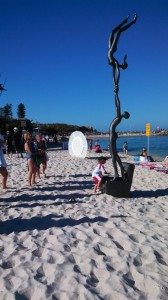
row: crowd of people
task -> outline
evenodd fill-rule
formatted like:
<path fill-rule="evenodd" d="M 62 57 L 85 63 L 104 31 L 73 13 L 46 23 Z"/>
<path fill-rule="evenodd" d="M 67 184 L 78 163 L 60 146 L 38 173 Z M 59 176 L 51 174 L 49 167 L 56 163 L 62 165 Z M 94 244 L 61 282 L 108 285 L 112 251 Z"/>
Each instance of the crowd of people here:
<path fill-rule="evenodd" d="M 24 142 L 25 140 L 24 146 L 24 150 L 25 150 L 28 167 L 28 182 L 29 186 L 31 186 L 36 183 L 35 178 L 36 180 L 36 174 L 40 179 L 40 167 L 42 164 L 42 172 L 45 177 L 45 171 L 47 167 L 47 163 L 48 157 L 46 153 L 47 145 L 46 147 L 46 142 L 42 134 L 40 134 L 40 133 L 36 135 L 35 140 L 33 140 L 32 135 L 28 132 L 24 134 Z"/>
<path fill-rule="evenodd" d="M 36 134 L 34 137 L 28 132 L 25 131 L 21 134 L 16 127 L 14 130 L 13 134 L 8 130 L 5 137 L 0 133 L 0 173 L 2 177 L 2 188 L 5 189 L 7 188 L 7 181 L 8 175 L 7 166 L 4 154 L 4 149 L 6 150 L 7 158 L 11 158 L 14 152 L 18 158 L 23 158 L 23 152 L 27 161 L 28 171 L 28 184 L 31 188 L 31 186 L 36 183 L 36 177 L 40 178 L 40 172 L 46 177 L 45 170 L 46 172 L 48 157 L 46 152 L 47 146 L 45 138 L 41 133 Z"/>
<path fill-rule="evenodd" d="M 12 130 L 14 131 L 9 130 L 6 132 L 5 139 L 5 143 L 6 153 L 8 157 L 12 157 L 13 152 L 15 152 L 17 155 L 17 157 L 23 157 L 22 153 L 24 152 L 24 137 L 23 139 L 24 130 L 23 132 L 16 127 Z"/>
<path fill-rule="evenodd" d="M 30 187 L 36 183 L 36 177 L 40 178 L 41 173 L 45 178 L 46 176 L 45 170 L 46 172 L 48 158 L 47 151 L 47 145 L 46 138 L 41 133 L 37 133 L 34 137 L 28 132 L 25 131 L 21 132 L 15 127 L 12 132 L 7 130 L 5 137 L 0 133 L 0 174 L 2 177 L 2 188 L 5 189 L 7 188 L 7 183 L 8 175 L 7 166 L 4 154 L 5 150 L 8 158 L 10 159 L 14 153 L 19 158 L 23 158 L 23 154 L 24 152 L 24 157 L 27 161 L 28 171 L 27 180 Z M 94 185 L 94 192 L 100 189 L 102 184 L 102 180 L 105 174 L 109 174 L 105 171 L 104 165 L 106 162 L 106 158 L 102 157 L 99 157 L 97 166 L 92 173 L 92 178 Z M 139 156 L 140 162 L 155 162 L 152 156 L 148 155 L 146 148 L 143 148 Z M 93 150 L 98 153 L 102 152 L 101 148 L 96 151 L 98 146 L 101 146 L 96 142 L 94 146 L 90 143 L 90 150 Z M 123 150 L 124 154 L 128 155 L 128 144 L 126 141 L 123 145 Z M 165 166 L 168 166 L 168 158 L 167 156 L 163 162 Z"/>

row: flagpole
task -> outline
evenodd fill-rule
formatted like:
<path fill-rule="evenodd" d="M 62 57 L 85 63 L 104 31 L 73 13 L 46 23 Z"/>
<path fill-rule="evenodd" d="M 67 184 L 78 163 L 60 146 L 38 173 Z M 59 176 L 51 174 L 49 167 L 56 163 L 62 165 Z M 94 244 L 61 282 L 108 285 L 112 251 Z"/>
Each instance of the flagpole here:
<path fill-rule="evenodd" d="M 151 128 L 150 123 L 147 123 L 146 125 L 146 129 L 147 143 L 147 153 L 149 156 L 149 138 L 151 134 Z"/>
<path fill-rule="evenodd" d="M 147 152 L 149 156 L 149 135 L 147 138 Z"/>

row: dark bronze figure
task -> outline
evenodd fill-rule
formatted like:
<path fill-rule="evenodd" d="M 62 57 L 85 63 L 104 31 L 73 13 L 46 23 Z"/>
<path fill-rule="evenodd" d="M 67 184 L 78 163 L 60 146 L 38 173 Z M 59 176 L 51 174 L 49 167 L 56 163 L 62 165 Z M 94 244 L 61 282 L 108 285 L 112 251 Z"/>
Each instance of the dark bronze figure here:
<path fill-rule="evenodd" d="M 0 97 L 3 91 L 7 91 L 4 86 L 5 86 L 5 82 L 4 82 L 4 84 L 2 84 L 0 83 Z M 0 74 L 1 75 L 1 74 Z M 6 80 L 5 81 L 6 81 Z"/>
<path fill-rule="evenodd" d="M 119 177 L 117 165 L 117 162 L 120 168 L 123 179 L 126 180 L 125 175 L 126 177 L 125 171 L 120 158 L 117 152 L 116 141 L 118 137 L 118 135 L 116 131 L 116 128 L 123 118 L 128 119 L 130 116 L 131 115 L 127 112 L 125 111 L 122 115 L 121 113 L 120 102 L 117 92 L 115 95 L 116 117 L 115 120 L 114 118 L 110 125 L 110 153 L 112 157 L 112 159 L 114 170 L 114 178 L 115 180 L 118 176 Z"/>
<path fill-rule="evenodd" d="M 2 84 L 0 84 L 0 93 L 3 91 L 7 91 L 4 87 L 4 85 Z"/>
<path fill-rule="evenodd" d="M 128 65 L 126 61 L 127 57 L 127 55 L 124 56 L 124 60 L 122 64 L 121 65 L 115 57 L 114 58 L 114 54 L 116 51 L 119 38 L 122 32 L 126 30 L 130 27 L 136 22 L 137 18 L 137 14 L 135 14 L 133 20 L 130 22 L 128 22 L 129 16 L 121 22 L 118 26 L 113 29 L 109 39 L 109 43 L 108 60 L 109 64 L 112 66 L 113 70 L 114 90 L 115 96 L 115 100 L 116 116 L 112 122 L 111 122 L 109 131 L 110 137 L 110 153 L 112 157 L 112 161 L 114 169 L 114 180 L 118 177 L 119 177 L 117 165 L 118 162 L 123 180 L 126 180 L 126 173 L 120 158 L 117 152 L 116 141 L 118 137 L 116 130 L 116 128 L 119 124 L 121 122 L 122 118 L 128 119 L 131 115 L 127 112 L 123 112 L 125 113 L 121 114 L 121 109 L 119 97 L 118 95 L 119 91 L 119 89 L 120 69 L 125 69 L 129 66 Z"/>

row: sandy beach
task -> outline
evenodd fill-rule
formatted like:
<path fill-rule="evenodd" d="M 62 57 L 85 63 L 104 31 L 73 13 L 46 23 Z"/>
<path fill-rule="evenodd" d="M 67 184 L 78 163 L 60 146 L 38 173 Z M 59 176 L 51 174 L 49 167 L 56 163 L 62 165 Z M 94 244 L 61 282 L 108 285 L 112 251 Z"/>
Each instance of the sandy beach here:
<path fill-rule="evenodd" d="M 117 300 L 132 299 L 143 300 L 168 299 L 168 179 L 168 175 L 160 172 L 136 165 L 131 191 L 131 198 L 115 198 L 106 194 L 93 194 L 93 187 L 91 175 L 93 169 L 97 163 L 97 158 L 100 154 L 88 152 L 86 159 L 75 159 L 69 156 L 68 150 L 57 150 L 48 151 L 49 161 L 45 179 L 42 175 L 37 184 L 31 189 L 27 187 L 27 165 L 25 159 L 17 158 L 14 154 L 12 159 L 7 159 L 9 175 L 8 184 L 9 190 L 5 193 L 0 189 L 0 299 L 11 300 L 15 299 L 22 300 L 42 300 L 46 299 L 59 300 L 90 300 L 94 299 Z M 113 174 L 111 159 L 106 162 L 106 169 Z M 122 156 L 122 161 L 132 162 L 132 156 L 125 157 Z M 109 156 L 108 151 L 102 155 Z"/>

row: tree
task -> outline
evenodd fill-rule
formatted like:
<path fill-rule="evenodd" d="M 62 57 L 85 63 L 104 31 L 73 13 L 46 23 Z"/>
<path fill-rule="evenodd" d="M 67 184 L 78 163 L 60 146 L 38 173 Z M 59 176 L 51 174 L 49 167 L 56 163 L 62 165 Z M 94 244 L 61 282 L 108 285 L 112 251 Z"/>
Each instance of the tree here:
<path fill-rule="evenodd" d="M 25 106 L 23 103 L 20 103 L 18 106 L 17 110 L 17 114 L 18 118 L 25 118 L 26 113 L 24 112 L 26 111 Z"/>
<path fill-rule="evenodd" d="M 3 116 L 7 119 L 11 119 L 13 114 L 12 113 L 12 104 L 6 104 L 3 108 Z"/>

